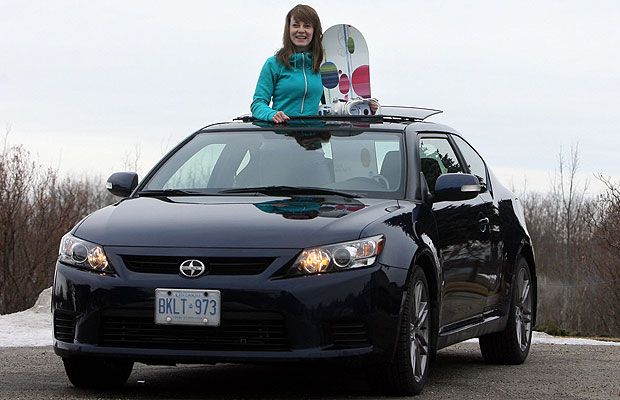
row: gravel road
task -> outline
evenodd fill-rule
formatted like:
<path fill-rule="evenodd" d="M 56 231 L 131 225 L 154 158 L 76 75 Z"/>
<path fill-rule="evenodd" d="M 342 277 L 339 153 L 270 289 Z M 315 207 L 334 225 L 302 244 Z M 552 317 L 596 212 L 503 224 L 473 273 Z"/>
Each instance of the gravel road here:
<path fill-rule="evenodd" d="M 61 361 L 50 347 L 0 348 L 0 399 L 141 399 L 164 398 L 174 399 L 215 398 L 229 399 L 252 398 L 256 399 L 293 398 L 378 398 L 370 392 L 364 375 L 348 368 L 334 367 L 320 370 L 315 367 L 293 366 L 261 366 L 233 365 L 162 367 L 137 364 L 126 387 L 121 391 L 101 393 L 78 390 L 71 386 L 65 376 Z M 429 382 L 420 399 L 611 399 L 620 399 L 620 347 L 600 346 L 534 345 L 525 364 L 518 366 L 496 366 L 483 364 L 477 344 L 463 343 L 440 351 L 437 362 L 433 365 Z"/>

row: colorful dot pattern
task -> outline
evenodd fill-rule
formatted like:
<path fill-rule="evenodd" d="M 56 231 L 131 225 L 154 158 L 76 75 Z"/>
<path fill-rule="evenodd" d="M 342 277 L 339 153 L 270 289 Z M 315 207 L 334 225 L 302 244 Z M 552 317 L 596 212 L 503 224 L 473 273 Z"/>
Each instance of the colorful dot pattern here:
<path fill-rule="evenodd" d="M 331 62 L 326 62 L 321 65 L 320 70 L 321 77 L 323 86 L 329 89 L 334 89 L 339 83 L 339 72 L 335 64 Z"/>
<path fill-rule="evenodd" d="M 352 26 L 346 25 L 336 25 L 327 29 L 336 32 L 344 32 L 344 36 L 340 33 L 337 37 L 332 34 L 325 44 L 326 50 L 326 59 L 320 68 L 322 83 L 325 89 L 325 96 L 328 102 L 336 98 L 348 100 L 349 96 L 367 98 L 371 98 L 370 77 L 368 59 L 368 53 L 364 39 L 360 32 Z"/>

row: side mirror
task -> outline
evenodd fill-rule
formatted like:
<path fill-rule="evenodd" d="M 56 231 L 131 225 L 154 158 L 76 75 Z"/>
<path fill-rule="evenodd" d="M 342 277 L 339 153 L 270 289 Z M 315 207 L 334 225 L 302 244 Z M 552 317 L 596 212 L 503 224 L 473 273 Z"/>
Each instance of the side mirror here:
<path fill-rule="evenodd" d="M 138 185 L 138 174 L 131 172 L 118 172 L 111 175 L 108 179 L 106 183 L 106 187 L 113 195 L 121 197 L 128 197 L 131 193 Z"/>
<path fill-rule="evenodd" d="M 434 202 L 447 201 L 459 201 L 473 199 L 481 192 L 482 188 L 479 179 L 475 176 L 470 174 L 454 173 L 447 173 L 439 176 L 435 184 Z"/>

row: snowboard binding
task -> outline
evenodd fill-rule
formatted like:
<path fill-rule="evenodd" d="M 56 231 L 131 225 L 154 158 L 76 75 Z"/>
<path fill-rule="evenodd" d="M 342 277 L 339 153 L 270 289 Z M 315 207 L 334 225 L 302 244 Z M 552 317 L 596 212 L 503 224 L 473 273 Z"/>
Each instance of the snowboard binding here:
<path fill-rule="evenodd" d="M 320 105 L 318 113 L 321 116 L 369 116 L 373 115 L 369 102 L 373 101 L 379 104 L 376 99 L 366 99 L 360 97 L 347 101 L 339 99 L 334 99 L 331 104 Z M 375 115 L 381 115 L 381 106 L 379 105 Z"/>

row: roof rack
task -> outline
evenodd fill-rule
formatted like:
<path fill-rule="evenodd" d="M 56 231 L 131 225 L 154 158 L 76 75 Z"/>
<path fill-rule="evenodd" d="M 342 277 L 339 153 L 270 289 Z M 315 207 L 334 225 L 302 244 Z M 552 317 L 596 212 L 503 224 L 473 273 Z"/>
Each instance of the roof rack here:
<path fill-rule="evenodd" d="M 360 115 L 329 115 L 325 116 L 315 115 L 310 116 L 290 116 L 289 119 L 291 121 L 356 121 L 360 122 L 364 121 L 373 122 L 381 122 L 384 116 L 380 115 L 372 115 L 368 116 Z M 257 119 L 250 115 L 243 115 L 233 119 L 233 121 L 252 122 L 265 122 L 270 123 L 270 121 L 262 121 Z"/>
<path fill-rule="evenodd" d="M 382 114 L 372 115 L 348 115 L 306 116 L 292 116 L 289 120 L 330 120 L 334 121 L 338 120 L 353 121 L 367 121 L 371 122 L 392 121 L 398 122 L 403 121 L 422 121 L 429 117 L 444 112 L 441 110 L 426 108 L 402 106 L 381 106 Z M 258 120 L 248 114 L 232 119 L 235 121 L 239 120 L 243 122 L 253 122 Z"/>

